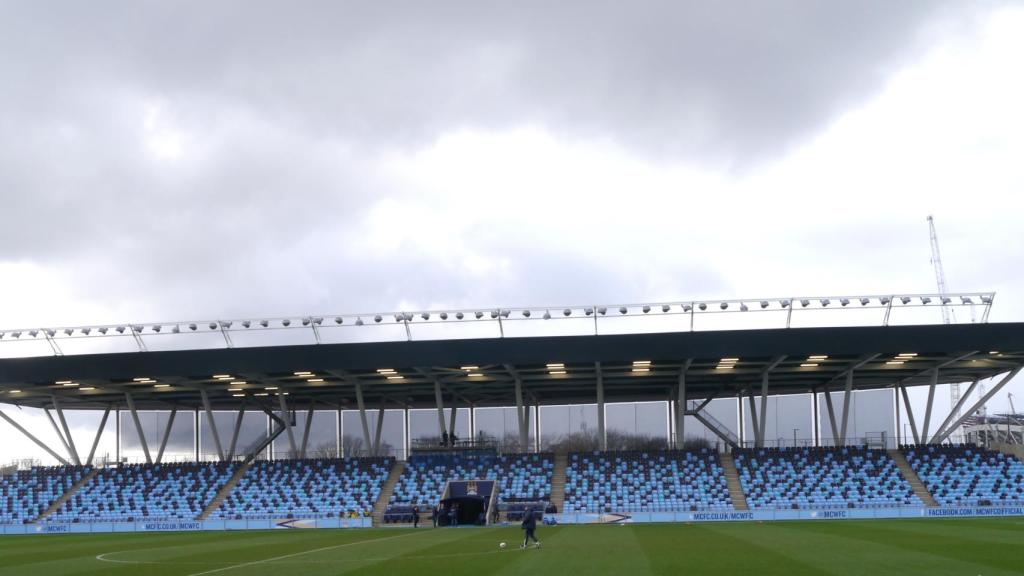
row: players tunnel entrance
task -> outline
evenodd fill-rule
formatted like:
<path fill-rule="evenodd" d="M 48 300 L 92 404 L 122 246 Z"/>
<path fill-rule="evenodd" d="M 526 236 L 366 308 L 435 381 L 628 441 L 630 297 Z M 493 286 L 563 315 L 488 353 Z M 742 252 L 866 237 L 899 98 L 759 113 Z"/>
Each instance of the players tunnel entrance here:
<path fill-rule="evenodd" d="M 448 498 L 441 501 L 443 512 L 441 525 L 447 526 L 456 525 L 474 525 L 486 523 L 487 502 L 481 495 L 467 495 Z"/>

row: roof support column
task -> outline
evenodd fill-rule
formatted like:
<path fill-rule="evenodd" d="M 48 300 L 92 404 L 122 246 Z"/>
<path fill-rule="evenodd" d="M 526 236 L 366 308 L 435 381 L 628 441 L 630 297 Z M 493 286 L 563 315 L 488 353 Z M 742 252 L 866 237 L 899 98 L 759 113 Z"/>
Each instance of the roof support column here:
<path fill-rule="evenodd" d="M 977 386 L 980 379 L 975 379 L 964 394 L 960 398 L 957 404 L 953 407 L 951 409 L 949 414 L 936 431 L 935 436 L 939 435 L 947 430 L 947 425 L 959 414 L 963 405 Z"/>
<path fill-rule="evenodd" d="M 686 366 L 684 366 L 680 371 L 677 382 L 676 401 L 675 409 L 676 417 L 676 425 L 675 448 L 682 449 L 685 442 L 685 408 L 687 401 Z"/>
<path fill-rule="evenodd" d="M 905 386 L 900 383 L 899 387 L 903 400 L 908 420 L 910 424 L 913 437 L 915 444 L 920 444 L 921 440 L 917 428 L 913 412 Z"/>
<path fill-rule="evenodd" d="M 841 427 L 840 430 L 840 438 L 843 446 L 849 444 L 847 440 L 847 425 L 849 420 L 850 404 L 852 396 L 854 377 L 854 369 L 849 369 L 846 374 L 846 384 L 845 388 Z"/>
<path fill-rule="evenodd" d="M 528 440 L 528 431 L 527 424 L 524 417 L 524 407 L 523 398 L 522 381 L 518 374 L 514 374 L 514 389 L 516 405 L 516 411 L 519 434 L 519 443 L 520 449 L 525 450 Z"/>
<path fill-rule="evenodd" d="M 76 447 L 62 409 L 55 395 L 52 399 L 55 411 L 56 411 L 66 438 L 70 454 L 76 465 L 81 465 L 81 461 L 78 454 Z"/>
<path fill-rule="evenodd" d="M 751 426 L 754 437 L 754 446 L 761 447 L 760 429 L 758 421 L 758 415 L 754 395 L 752 389 L 748 389 L 748 400 L 751 422 Z"/>
<path fill-rule="evenodd" d="M 291 420 L 288 410 L 286 400 L 283 394 L 279 394 L 278 397 L 281 414 L 281 418 L 284 422 L 289 443 L 290 452 L 288 456 L 290 458 L 295 458 L 297 453 L 297 448 L 293 430 L 294 424 Z M 219 449 L 219 440 L 218 442 L 218 451 Z"/>
<path fill-rule="evenodd" d="M 244 400 L 238 411 L 233 429 L 231 441 L 227 455 L 227 460 L 233 460 L 234 458 L 237 445 L 237 441 L 240 433 L 241 424 L 244 417 L 245 409 Z"/>
<path fill-rule="evenodd" d="M 812 391 L 811 395 L 812 405 L 812 418 L 813 422 L 812 431 L 812 442 L 815 447 L 821 446 L 820 437 L 820 413 L 817 394 Z"/>
<path fill-rule="evenodd" d="M 540 452 L 540 446 L 541 425 L 540 416 L 540 401 L 535 396 L 534 401 L 535 410 L 534 421 L 534 445 L 533 443 L 534 452 Z"/>
<path fill-rule="evenodd" d="M 174 420 L 178 409 L 177 407 L 173 407 L 169 415 L 168 421 L 165 428 L 164 434 L 161 440 L 155 463 L 159 464 L 162 460 L 166 445 L 172 429 Z"/>
<path fill-rule="evenodd" d="M 300 458 L 306 458 L 311 425 L 314 415 L 314 404 L 311 402 L 307 413 L 302 439 L 300 451 Z"/>
<path fill-rule="evenodd" d="M 526 443 L 520 447 L 523 452 L 530 452 L 529 443 L 530 427 L 531 417 L 530 413 L 531 411 L 531 407 L 529 403 L 525 403 L 523 408 L 524 412 L 524 427 L 526 431 Z"/>
<path fill-rule="evenodd" d="M 1020 365 L 1011 371 L 995 386 L 969 408 L 963 416 L 959 418 L 943 432 L 935 436 L 932 440 L 933 443 L 941 443 L 968 418 L 987 402 L 1021 371 L 1024 365 Z"/>
<path fill-rule="evenodd" d="M 96 435 L 87 459 L 85 464 L 89 466 L 92 462 L 101 437 L 105 429 L 105 428 L 111 408 L 108 406 L 104 412 Z"/>
<path fill-rule="evenodd" d="M 358 379 L 355 383 L 355 388 L 357 405 L 361 421 L 361 425 L 363 433 L 364 447 L 364 453 L 369 454 L 372 447 L 371 438 L 369 430 L 363 394 L 362 384 Z M 438 385 L 435 381 L 435 389 Z"/>
<path fill-rule="evenodd" d="M 839 438 L 839 431 L 837 426 L 833 404 L 830 390 L 827 385 L 823 392 L 824 397 L 826 402 L 826 406 L 829 418 L 830 427 L 832 434 L 832 446 L 836 446 Z"/>
<path fill-rule="evenodd" d="M 600 450 L 607 450 L 606 420 L 605 407 L 605 402 L 603 380 L 603 375 L 600 363 L 596 361 L 595 366 L 596 373 L 597 403 L 598 433 Z"/>
<path fill-rule="evenodd" d="M 458 409 L 455 395 L 453 393 L 452 398 L 452 405 L 450 415 L 449 432 L 450 440 L 454 442 Z"/>
<path fill-rule="evenodd" d="M 1 410 L 0 411 L 0 418 L 2 418 L 21 433 L 40 447 L 62 464 L 66 465 L 70 465 L 70 462 L 61 457 L 44 443 L 30 433 Z"/>
<path fill-rule="evenodd" d="M 383 399 L 379 408 L 373 445 L 372 450 L 374 456 L 380 456 L 381 448 L 381 439 L 382 431 L 385 415 L 385 407 Z"/>
<path fill-rule="evenodd" d="M 141 424 L 131 393 L 125 392 L 126 401 L 132 417 L 138 436 L 144 452 L 147 464 L 151 464 L 152 461 L 142 425 Z"/>
<path fill-rule="evenodd" d="M 765 442 L 767 415 L 767 405 L 769 382 L 769 372 L 767 369 L 762 376 L 761 397 L 761 401 L 759 419 L 758 444 L 759 447 L 763 447 Z"/>
<path fill-rule="evenodd" d="M 443 438 L 447 433 L 446 425 L 444 415 L 444 406 L 440 383 L 438 379 L 434 379 L 434 385 L 435 397 L 439 426 L 439 436 Z M 518 379 L 517 381 L 517 387 L 518 385 Z"/>
<path fill-rule="evenodd" d="M 224 453 L 220 439 L 219 434 L 209 400 L 207 392 L 205 389 L 201 389 L 200 391 L 205 413 L 207 418 L 208 425 L 210 428 L 214 441 L 218 456 L 220 461 L 224 461 Z"/>
<path fill-rule="evenodd" d="M 921 442 L 926 443 L 928 442 L 928 435 L 930 424 L 931 415 L 933 407 L 934 396 L 940 369 L 936 368 L 931 372 L 931 384 L 930 382 L 926 407 L 926 411 L 921 433 Z"/>
<path fill-rule="evenodd" d="M 74 458 L 71 452 L 71 450 L 60 428 L 51 413 L 49 408 L 44 408 L 44 412 L 52 426 L 56 435 L 60 441 L 62 446 L 70 459 L 74 462 Z"/>

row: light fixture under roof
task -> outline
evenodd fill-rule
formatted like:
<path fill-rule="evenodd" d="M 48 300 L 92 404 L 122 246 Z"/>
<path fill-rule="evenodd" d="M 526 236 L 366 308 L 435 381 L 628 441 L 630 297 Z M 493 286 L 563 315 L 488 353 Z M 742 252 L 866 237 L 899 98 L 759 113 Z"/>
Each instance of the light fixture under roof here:
<path fill-rule="evenodd" d="M 375 370 L 380 374 L 393 374 L 397 372 L 393 369 L 389 368 L 383 368 Z"/>
<path fill-rule="evenodd" d="M 243 397 L 246 395 L 243 393 L 239 393 L 235 394 L 232 394 L 233 397 Z"/>
<path fill-rule="evenodd" d="M 919 354 L 915 353 L 899 353 L 898 355 L 897 353 L 897 358 L 902 358 L 907 359 L 916 357 Z"/>
<path fill-rule="evenodd" d="M 547 365 L 546 363 L 546 367 L 550 369 L 555 369 L 564 368 L 564 363 L 548 363 Z"/>
<path fill-rule="evenodd" d="M 646 366 L 639 366 L 635 365 L 632 369 L 632 372 L 637 373 L 645 373 L 650 372 L 650 368 Z"/>
<path fill-rule="evenodd" d="M 243 390 L 242 388 L 230 388 L 226 391 L 233 392 L 239 392 Z"/>
<path fill-rule="evenodd" d="M 649 360 L 636 360 L 638 361 L 633 361 L 633 365 L 636 366 L 643 366 L 648 365 L 648 367 L 651 363 L 651 361 Z"/>
<path fill-rule="evenodd" d="M 991 355 L 995 355 L 999 354 L 999 351 L 990 351 L 989 354 Z"/>
<path fill-rule="evenodd" d="M 891 360 L 884 363 L 887 365 L 901 365 L 905 363 L 903 360 Z"/>
<path fill-rule="evenodd" d="M 219 380 L 228 380 L 232 379 L 232 376 L 227 374 L 216 374 L 218 375 L 213 375 L 213 378 Z"/>
<path fill-rule="evenodd" d="M 404 380 L 405 378 L 404 376 L 400 375 L 388 375 L 390 376 L 386 376 L 387 380 Z"/>
<path fill-rule="evenodd" d="M 55 384 L 62 385 L 66 385 L 71 384 L 74 382 L 70 380 L 63 380 L 61 381 L 56 381 Z"/>
<path fill-rule="evenodd" d="M 8 393 L 11 394 L 16 394 L 21 393 L 21 390 L 17 389 L 13 389 L 15 390 L 9 390 Z"/>
<path fill-rule="evenodd" d="M 150 378 L 148 377 L 136 377 L 138 378 L 133 378 L 133 381 L 136 382 L 146 382 L 150 380 Z"/>
<path fill-rule="evenodd" d="M 717 371 L 718 370 L 727 370 L 735 368 L 735 364 L 720 364 L 715 367 Z"/>
<path fill-rule="evenodd" d="M 739 361 L 739 357 L 727 357 L 725 358 L 721 358 L 720 361 L 722 363 L 735 363 Z"/>
<path fill-rule="evenodd" d="M 828 355 L 810 355 L 809 357 L 808 355 L 808 360 L 824 360 L 828 358 Z"/>
<path fill-rule="evenodd" d="M 170 384 L 156 384 L 155 383 L 154 388 L 167 388 L 171 386 Z"/>
<path fill-rule="evenodd" d="M 79 385 L 78 383 L 72 382 L 67 382 L 62 384 L 63 387 L 78 387 Z"/>
<path fill-rule="evenodd" d="M 818 363 L 810 362 L 805 362 L 807 363 L 802 363 L 801 362 L 800 367 L 818 367 L 819 365 Z"/>
<path fill-rule="evenodd" d="M 563 370 L 552 370 L 548 372 L 551 375 L 565 375 L 567 371 Z"/>
<path fill-rule="evenodd" d="M 461 365 L 460 370 L 467 371 L 467 372 L 477 370 L 479 369 L 479 366 L 472 365 L 468 365 L 466 366 L 462 366 Z"/>
<path fill-rule="evenodd" d="M 316 383 L 320 382 L 324 382 L 324 379 L 322 378 L 311 378 L 307 380 L 307 382 Z"/>
<path fill-rule="evenodd" d="M 482 377 L 485 375 L 482 373 L 478 373 L 474 372 L 467 375 L 470 377 Z"/>
<path fill-rule="evenodd" d="M 298 372 L 294 372 L 292 373 L 296 376 L 303 377 L 313 376 L 313 373 L 309 371 L 299 371 Z"/>
<path fill-rule="evenodd" d="M 278 390 L 278 387 L 276 386 L 271 386 L 263 388 L 268 391 L 277 390 Z"/>
<path fill-rule="evenodd" d="M 88 387 L 82 387 L 78 389 L 81 391 L 90 391 L 95 390 L 95 387 L 90 386 Z"/>
<path fill-rule="evenodd" d="M 243 380 L 238 380 L 236 381 L 231 381 L 229 384 L 233 386 L 236 385 L 243 385 L 247 384 L 247 382 Z"/>

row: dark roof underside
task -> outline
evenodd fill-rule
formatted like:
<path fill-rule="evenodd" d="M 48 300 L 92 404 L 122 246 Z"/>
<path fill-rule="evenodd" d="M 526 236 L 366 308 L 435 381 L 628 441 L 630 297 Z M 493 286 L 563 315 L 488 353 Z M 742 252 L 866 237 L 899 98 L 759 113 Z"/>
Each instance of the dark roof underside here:
<path fill-rule="evenodd" d="M 597 373 L 603 378 L 606 402 L 666 400 L 684 368 L 689 399 L 733 396 L 752 387 L 758 392 L 767 370 L 770 394 L 793 394 L 844 386 L 846 373 L 854 368 L 854 388 L 859 390 L 930 384 L 934 368 L 939 368 L 938 383 L 965 382 L 998 375 L 1024 363 L 1024 323 L 994 324 L 809 328 L 762 330 L 336 344 L 104 354 L 0 359 L 0 402 L 36 407 L 51 406 L 55 397 L 65 409 L 124 408 L 128 391 L 139 409 L 201 408 L 201 391 L 205 390 L 214 409 L 235 410 L 243 403 L 278 406 L 278 393 L 287 393 L 287 404 L 306 408 L 312 401 L 325 408 L 356 408 L 356 382 L 361 383 L 368 407 L 435 407 L 435 381 L 440 382 L 446 405 L 505 406 L 514 404 L 514 379 L 522 379 L 526 401 L 547 404 L 594 403 Z M 635 361 L 650 361 L 649 371 L 634 371 Z M 733 368 L 723 368 L 728 358 L 738 358 Z M 809 360 L 811 355 L 826 355 L 827 359 Z M 381 369 L 394 369 L 394 374 L 380 374 Z M 229 375 L 231 379 L 215 379 L 214 375 Z"/>

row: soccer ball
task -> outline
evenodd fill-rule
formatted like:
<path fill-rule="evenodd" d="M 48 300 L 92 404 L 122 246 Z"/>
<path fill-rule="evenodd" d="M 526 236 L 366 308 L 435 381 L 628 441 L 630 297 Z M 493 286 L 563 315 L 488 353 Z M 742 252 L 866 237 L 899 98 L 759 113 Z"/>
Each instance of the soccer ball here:
<path fill-rule="evenodd" d="M 507 545 L 505 542 L 501 542 L 499 545 L 500 550 L 501 549 L 505 549 Z"/>

